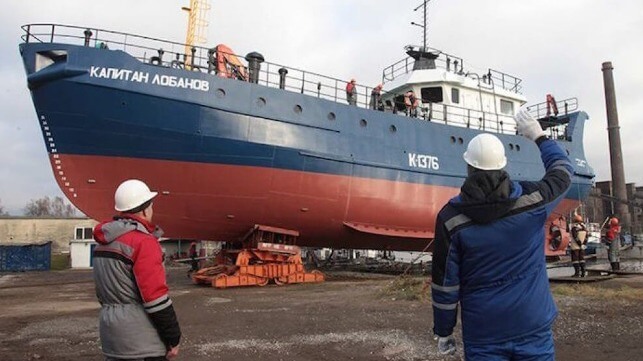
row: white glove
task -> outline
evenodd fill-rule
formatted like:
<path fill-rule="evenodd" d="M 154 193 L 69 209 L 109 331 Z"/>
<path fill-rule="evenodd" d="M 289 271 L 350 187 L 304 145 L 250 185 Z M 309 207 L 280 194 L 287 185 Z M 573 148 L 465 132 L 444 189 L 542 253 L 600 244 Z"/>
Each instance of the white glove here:
<path fill-rule="evenodd" d="M 540 137 L 545 135 L 543 130 L 538 121 L 533 118 L 528 112 L 525 107 L 522 107 L 514 117 L 517 125 L 517 129 L 518 133 L 531 140 L 534 141 Z"/>
<path fill-rule="evenodd" d="M 438 336 L 438 353 L 442 355 L 453 355 L 456 351 L 456 344 L 455 339 L 453 335 L 450 335 L 446 337 L 442 337 Z"/>

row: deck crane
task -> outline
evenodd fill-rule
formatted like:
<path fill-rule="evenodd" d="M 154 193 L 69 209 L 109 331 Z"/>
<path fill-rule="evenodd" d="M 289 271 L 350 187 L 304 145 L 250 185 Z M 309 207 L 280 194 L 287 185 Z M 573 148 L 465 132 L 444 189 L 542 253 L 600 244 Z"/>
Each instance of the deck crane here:
<path fill-rule="evenodd" d="M 191 50 L 194 45 L 199 44 L 205 44 L 207 40 L 207 28 L 209 24 L 208 17 L 208 13 L 211 7 L 210 0 L 190 0 L 190 6 L 181 8 L 188 13 L 188 25 L 185 46 L 185 65 L 186 69 L 192 69 L 192 54 Z"/>

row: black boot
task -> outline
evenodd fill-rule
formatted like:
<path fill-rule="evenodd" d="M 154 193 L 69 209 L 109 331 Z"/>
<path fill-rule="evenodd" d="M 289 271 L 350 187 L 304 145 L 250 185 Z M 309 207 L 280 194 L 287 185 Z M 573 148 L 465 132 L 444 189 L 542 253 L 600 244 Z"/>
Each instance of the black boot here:
<path fill-rule="evenodd" d="M 617 272 L 618 271 L 620 271 L 620 262 L 615 262 Z"/>
<path fill-rule="evenodd" d="M 617 269 L 617 262 L 610 262 L 611 268 L 612 271 L 616 271 Z"/>
<path fill-rule="evenodd" d="M 579 269 L 579 264 L 573 264 L 574 270 L 575 271 L 573 276 L 571 277 L 578 277 L 580 276 Z"/>
<path fill-rule="evenodd" d="M 582 262 L 580 264 L 580 277 L 586 277 L 586 271 L 585 264 L 586 263 Z"/>

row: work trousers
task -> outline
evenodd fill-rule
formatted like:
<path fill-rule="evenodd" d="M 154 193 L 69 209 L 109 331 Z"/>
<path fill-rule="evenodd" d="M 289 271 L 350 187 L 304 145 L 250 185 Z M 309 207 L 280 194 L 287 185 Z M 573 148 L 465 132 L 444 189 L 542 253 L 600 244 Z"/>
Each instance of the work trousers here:
<path fill-rule="evenodd" d="M 480 345 L 470 345 L 465 342 L 464 346 L 465 352 L 465 360 L 468 361 L 531 361 L 555 361 L 553 334 L 550 328 L 525 337 L 510 341 L 505 342 Z"/>
<path fill-rule="evenodd" d="M 608 257 L 610 263 L 619 262 L 620 262 L 620 240 L 616 239 L 610 243 L 609 242 Z"/>
<path fill-rule="evenodd" d="M 571 253 L 572 264 L 576 264 L 585 263 L 584 256 L 584 250 L 580 249 L 576 250 L 572 250 Z"/>

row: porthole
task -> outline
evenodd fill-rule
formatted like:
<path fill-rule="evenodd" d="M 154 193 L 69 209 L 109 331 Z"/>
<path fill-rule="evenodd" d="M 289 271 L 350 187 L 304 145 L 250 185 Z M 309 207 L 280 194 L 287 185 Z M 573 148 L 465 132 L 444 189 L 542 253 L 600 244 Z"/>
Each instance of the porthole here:
<path fill-rule="evenodd" d="M 303 110 L 301 106 L 299 105 L 295 105 L 293 109 L 293 111 L 297 114 L 301 114 Z"/>
<path fill-rule="evenodd" d="M 463 142 L 463 138 L 459 137 L 458 139 L 458 143 L 461 144 L 463 144 L 464 140 Z"/>
<path fill-rule="evenodd" d="M 520 145 L 516 144 L 515 147 L 516 151 L 520 151 Z"/>
<path fill-rule="evenodd" d="M 396 133 L 397 131 L 397 129 L 395 125 L 391 125 L 389 128 L 389 131 L 392 133 Z"/>
<path fill-rule="evenodd" d="M 226 93 L 223 89 L 219 88 L 218 88 L 215 93 L 216 97 L 219 98 L 224 98 L 226 94 Z"/>
<path fill-rule="evenodd" d="M 266 105 L 266 99 L 262 97 L 259 97 L 256 102 L 257 106 L 262 107 Z"/>
<path fill-rule="evenodd" d="M 329 112 L 327 118 L 329 119 L 327 120 L 333 121 L 337 118 L 336 117 L 335 113 L 331 112 Z"/>
<path fill-rule="evenodd" d="M 360 122 L 360 126 L 365 127 L 367 126 L 367 120 L 365 119 L 361 119 Z"/>
<path fill-rule="evenodd" d="M 454 144 L 456 143 L 456 138 L 453 136 L 451 136 L 450 139 L 451 143 L 455 143 Z"/>
<path fill-rule="evenodd" d="M 509 143 L 509 149 L 512 150 L 514 149 L 514 147 L 512 143 Z"/>

